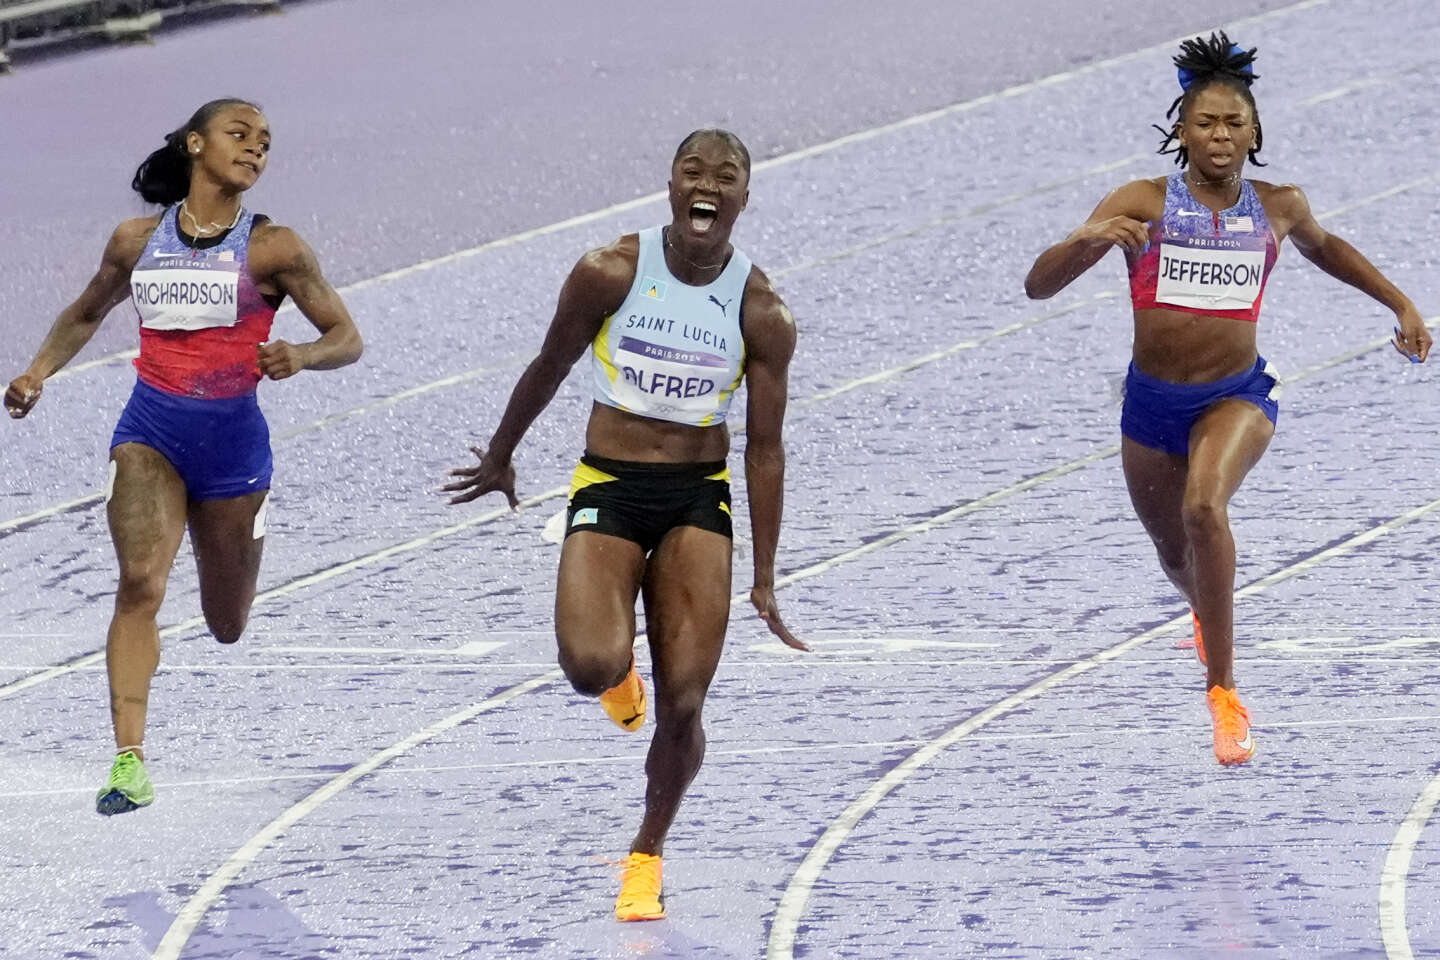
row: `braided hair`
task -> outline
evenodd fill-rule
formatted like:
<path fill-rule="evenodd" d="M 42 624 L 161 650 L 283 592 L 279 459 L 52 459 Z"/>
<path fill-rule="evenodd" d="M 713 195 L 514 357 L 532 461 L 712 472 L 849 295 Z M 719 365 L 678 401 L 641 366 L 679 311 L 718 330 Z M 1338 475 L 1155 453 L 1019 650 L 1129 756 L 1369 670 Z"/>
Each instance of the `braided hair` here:
<path fill-rule="evenodd" d="M 1188 164 L 1188 150 L 1182 145 L 1178 145 L 1180 124 L 1184 121 L 1186 111 L 1201 91 L 1216 85 L 1226 86 L 1238 93 L 1251 109 L 1255 125 L 1254 145 L 1247 152 L 1248 159 L 1257 166 L 1264 166 L 1257 156 L 1264 142 L 1256 103 L 1249 87 L 1259 76 L 1252 71 L 1258 48 L 1244 49 L 1230 40 L 1223 30 L 1212 33 L 1208 39 L 1197 37 L 1182 42 L 1180 52 L 1173 58 L 1182 92 L 1171 105 L 1166 114 L 1167 120 L 1174 118 L 1170 128 L 1156 127 L 1165 136 L 1158 151 L 1162 154 L 1174 153 L 1176 164 L 1183 168 Z"/>
<path fill-rule="evenodd" d="M 165 136 L 165 145 L 152 152 L 139 166 L 132 181 L 132 188 L 148 202 L 169 205 L 185 198 L 189 191 L 191 164 L 191 156 L 186 148 L 189 133 L 203 133 L 210 122 L 223 108 L 238 105 L 251 107 L 258 111 L 259 107 L 250 101 L 237 98 L 223 98 L 204 103 L 185 124 Z"/>

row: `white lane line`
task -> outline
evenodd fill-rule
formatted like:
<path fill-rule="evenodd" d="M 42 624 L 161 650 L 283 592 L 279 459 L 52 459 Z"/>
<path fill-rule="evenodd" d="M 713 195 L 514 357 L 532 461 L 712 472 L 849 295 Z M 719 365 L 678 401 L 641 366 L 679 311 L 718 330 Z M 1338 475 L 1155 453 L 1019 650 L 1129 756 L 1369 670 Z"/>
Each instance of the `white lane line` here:
<path fill-rule="evenodd" d="M 1440 775 L 1436 775 L 1421 793 L 1398 830 L 1390 846 L 1383 866 L 1379 894 L 1379 918 L 1383 944 L 1388 960 L 1415 960 L 1408 934 L 1406 912 L 1407 885 L 1413 853 L 1440 799 Z"/>
<path fill-rule="evenodd" d="M 322 663 L 218 662 L 210 664 L 162 664 L 157 672 L 204 674 L 224 672 L 237 673 L 343 671 L 367 672 L 449 672 L 463 670 L 467 676 L 481 670 L 498 671 L 531 671 L 551 667 L 554 661 L 488 661 L 459 663 L 434 660 L 423 662 L 400 662 L 390 661 L 339 661 Z M 897 659 L 827 656 L 800 661 L 790 658 L 765 661 L 727 661 L 725 669 L 816 669 L 822 667 L 1016 667 L 1064 666 L 1080 662 L 1074 658 L 998 659 L 961 657 L 938 659 Z M 1348 656 L 1310 657 L 1284 657 L 1244 656 L 1246 666 L 1279 666 L 1384 665 L 1411 664 L 1428 667 L 1440 664 L 1440 657 L 1412 656 L 1393 656 L 1379 657 L 1358 653 Z M 1121 665 L 1146 667 L 1175 664 L 1186 665 L 1195 663 L 1192 651 L 1156 658 L 1127 658 Z M 0 665 L 0 671 L 23 672 L 38 669 L 33 665 Z M 92 663 L 76 668 L 76 672 L 99 672 L 105 669 L 103 664 Z"/>
<path fill-rule="evenodd" d="M 908 128 L 925 124 L 1019 95 L 1052 86 L 1159 52 L 1169 52 L 1183 37 L 1009 87 L 1003 90 L 863 130 L 754 163 L 751 171 L 759 172 L 830 152 Z M 418 263 L 337 287 L 340 294 L 363 289 L 451 263 L 593 222 L 664 200 L 668 195 L 664 190 L 655 192 Z M 1330 0 L 1304 0 L 1291 5 L 1233 21 L 1233 26 L 1253 24 L 1326 5 Z M 98 366 L 137 356 L 138 351 L 128 350 L 66 368 L 51 376 L 51 380 Z M 283 309 L 294 310 L 291 303 Z"/>
<path fill-rule="evenodd" d="M 233 879 L 268 846 L 280 837 L 286 829 L 360 777 L 446 729 L 450 728 L 481 711 L 471 706 L 387 749 L 323 787 L 280 817 L 244 846 L 209 879 L 181 911 L 152 960 L 175 960 L 200 919 Z M 1124 652 L 1184 621 L 1188 613 L 1068 668 L 1012 696 L 955 729 L 970 727 L 967 733 L 1073 676 L 1120 657 Z M 935 529 L 939 524 L 932 520 L 910 525 L 877 541 L 844 552 L 822 563 L 815 564 L 776 580 L 777 588 L 825 573 L 845 562 L 872 553 L 879 543 L 891 544 Z M 1360 545 L 1376 538 L 1375 530 L 1390 532 L 1440 507 L 1438 499 L 1366 533 L 1326 549 L 1315 555 L 1327 559 L 1345 552 L 1348 544 Z M 965 515 L 982 504 L 990 504 L 1035 486 L 1038 478 L 1030 478 L 939 515 L 953 520 Z M 922 748 L 889 774 L 882 783 L 890 782 L 901 769 L 917 769 L 955 740 L 959 740 L 963 733 L 947 741 L 945 737 Z M 506 694 L 515 696 L 559 679 L 560 671 L 551 671 L 511 688 Z M 1061 476 L 1101 457 L 1092 454 L 1047 472 L 1039 476 Z M 1241 598 L 1287 578 L 1277 573 L 1237 591 L 1236 596 Z M 1292 577 L 1314 565 L 1308 558 L 1285 569 L 1294 571 Z M 906 772 L 887 789 L 873 796 L 875 804 L 910 775 Z M 732 606 L 743 605 L 748 599 L 748 590 L 733 594 Z M 792 945 L 799 918 L 798 911 L 788 925 Z M 798 907 L 801 913 L 810 893 L 807 887 Z M 816 868 L 816 876 L 830 855 L 826 855 Z M 1119 450 L 1116 444 L 1106 456 Z M 781 915 L 777 913 L 776 925 L 781 923 Z M 841 840 L 836 840 L 833 846 L 837 849 Z M 772 925 L 772 938 L 777 927 Z"/>
<path fill-rule="evenodd" d="M 625 754 L 535 759 L 479 763 L 405 766 L 387 765 L 369 772 L 375 778 L 443 773 L 464 773 L 588 766 L 644 762 L 645 752 Z M 842 742 L 817 742 L 778 746 L 707 749 L 706 764 L 764 756 L 913 748 L 929 742 L 921 737 L 890 740 Z M 1197 724 L 1172 724 L 1158 727 L 1116 726 L 1029 734 L 1023 733 L 980 735 L 968 738 L 970 742 L 999 743 L 1094 738 L 1099 732 L 1126 737 L 1188 735 L 1207 728 Z M 292 782 L 325 780 L 336 776 L 332 770 L 309 773 L 273 774 L 263 776 L 212 778 L 154 782 L 160 792 L 238 786 L 260 786 Z M 1440 721 L 1440 715 L 1396 716 L 1274 723 L 1255 729 L 1267 731 L 1296 727 L 1342 727 Z M 94 794 L 93 783 L 69 787 L 0 792 L 0 800 L 19 800 Z"/>
<path fill-rule="evenodd" d="M 153 955 L 153 960 L 178 960 L 187 941 L 208 909 L 236 877 L 265 850 L 298 821 L 361 778 L 415 747 L 484 713 L 504 705 L 515 698 L 560 679 L 560 670 L 553 671 L 516 685 L 494 696 L 456 712 L 377 753 L 331 780 L 280 815 L 253 837 L 212 874 L 180 910 Z"/>
<path fill-rule="evenodd" d="M 950 729 L 904 759 L 842 811 L 810 849 L 781 896 L 772 925 L 767 951 L 767 960 L 792 960 L 800 923 L 813 890 L 826 866 L 862 819 L 911 776 L 956 743 L 999 718 L 1079 676 L 1116 659 L 1189 619 L 1188 611 L 1168 622 L 1143 632 L 1023 688 Z M 1440 508 L 1439 498 L 1282 568 L 1235 591 L 1236 599 L 1259 593 L 1276 584 L 1298 576 L 1331 559 L 1349 553 Z"/>
<path fill-rule="evenodd" d="M 358 779 L 419 744 L 479 713 L 480 704 L 463 710 L 379 753 L 320 789 L 267 826 L 221 867 L 184 906 L 152 960 L 175 960 L 201 918 L 234 879 L 288 828 Z M 1008 698 L 913 754 L 882 781 L 888 788 L 872 787 L 864 797 L 873 797 L 872 806 L 951 743 L 1071 677 L 1120 657 L 1123 653 L 1186 620 L 1188 613 L 1072 666 Z M 933 520 L 913 524 L 878 541 L 857 547 L 776 580 L 777 588 L 824 573 L 844 563 L 875 551 L 877 543 L 891 544 L 935 529 L 939 524 Z M 1377 531 L 1392 531 L 1440 507 L 1440 499 L 1315 555 L 1327 559 L 1374 539 Z M 954 520 L 977 508 L 1031 488 L 1039 478 L 1031 478 L 939 515 Z M 503 696 L 508 699 L 559 679 L 561 671 L 553 670 L 509 689 Z M 772 930 L 772 944 L 775 931 L 788 929 L 792 945 L 800 913 L 786 914 L 784 899 Z M 1243 597 L 1286 579 L 1281 571 L 1237 591 L 1236 597 Z M 1095 453 L 1040 475 L 1061 476 L 1099 458 Z M 828 852 L 812 867 L 816 875 L 844 838 L 837 836 Z M 1292 577 L 1314 565 L 1309 557 L 1286 568 Z M 806 859 L 809 864 L 836 829 L 834 824 Z M 748 602 L 748 590 L 732 595 L 732 607 Z M 810 893 L 807 886 L 797 906 L 801 913 Z M 855 823 L 868 812 L 868 808 L 854 816 Z"/>

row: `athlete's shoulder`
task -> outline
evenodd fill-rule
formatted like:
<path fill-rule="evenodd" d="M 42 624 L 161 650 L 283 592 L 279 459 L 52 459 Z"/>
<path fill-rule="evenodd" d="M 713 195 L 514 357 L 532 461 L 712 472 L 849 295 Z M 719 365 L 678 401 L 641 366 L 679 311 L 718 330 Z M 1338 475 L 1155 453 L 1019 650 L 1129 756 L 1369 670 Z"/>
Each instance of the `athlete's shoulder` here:
<path fill-rule="evenodd" d="M 318 260 L 312 248 L 295 230 L 266 218 L 258 218 L 251 229 L 248 252 L 249 269 L 254 278 L 261 279 L 279 274 L 289 275 L 319 273 Z"/>
<path fill-rule="evenodd" d="M 793 316 L 769 278 L 760 267 L 752 263 L 745 287 L 741 311 L 742 321 L 747 334 L 752 330 L 769 328 L 789 331 L 793 334 L 795 324 Z"/>
<path fill-rule="evenodd" d="M 1131 180 L 1114 188 L 1104 197 L 1092 215 L 1092 219 L 1103 219 L 1115 216 L 1126 216 L 1140 220 L 1154 219 L 1157 210 L 1163 208 L 1166 192 L 1167 176 Z"/>
<path fill-rule="evenodd" d="M 608 302 L 614 300 L 614 307 L 626 295 L 634 281 L 639 258 L 639 234 L 625 234 L 608 245 L 590 250 L 583 254 L 570 273 L 569 283 L 575 284 Z"/>
<path fill-rule="evenodd" d="M 1251 183 L 1258 197 L 1267 208 L 1286 213 L 1308 211 L 1309 205 L 1308 199 L 1301 187 L 1293 183 L 1277 184 L 1252 179 Z"/>
<path fill-rule="evenodd" d="M 152 216 L 130 219 L 121 222 L 115 229 L 107 242 L 103 258 L 104 262 L 114 268 L 126 270 L 132 269 L 139 260 L 160 220 L 161 214 Z"/>

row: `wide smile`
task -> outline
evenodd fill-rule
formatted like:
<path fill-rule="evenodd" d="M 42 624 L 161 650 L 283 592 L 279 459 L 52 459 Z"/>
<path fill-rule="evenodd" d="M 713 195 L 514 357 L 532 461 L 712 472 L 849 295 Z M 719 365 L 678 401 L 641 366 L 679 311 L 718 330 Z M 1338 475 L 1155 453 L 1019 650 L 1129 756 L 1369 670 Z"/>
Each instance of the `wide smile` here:
<path fill-rule="evenodd" d="M 258 175 L 259 171 L 259 168 L 257 164 L 251 161 L 244 160 L 235 161 L 236 164 L 250 170 Z"/>
<path fill-rule="evenodd" d="M 705 200 L 696 200 L 689 206 L 689 223 L 692 231 L 697 234 L 703 235 L 708 233 L 718 219 L 718 206 L 713 202 Z"/>

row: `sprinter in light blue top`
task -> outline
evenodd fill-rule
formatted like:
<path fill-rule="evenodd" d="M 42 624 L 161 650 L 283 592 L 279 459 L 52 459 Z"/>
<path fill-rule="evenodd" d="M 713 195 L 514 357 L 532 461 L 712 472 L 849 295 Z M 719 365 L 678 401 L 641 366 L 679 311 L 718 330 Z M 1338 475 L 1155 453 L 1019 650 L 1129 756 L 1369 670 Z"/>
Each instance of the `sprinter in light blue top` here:
<path fill-rule="evenodd" d="M 722 651 L 730 612 L 732 534 L 726 414 L 742 378 L 745 385 L 745 460 L 754 571 L 751 603 L 771 631 L 791 648 L 809 649 L 786 629 L 775 601 L 774 565 L 782 512 L 785 458 L 781 437 L 787 399 L 788 371 L 797 338 L 793 318 L 764 273 L 730 243 L 732 227 L 749 200 L 750 158 L 744 144 L 727 130 L 697 130 L 682 141 L 669 168 L 670 223 L 626 236 L 583 255 L 566 279 L 542 346 L 513 389 L 503 415 L 478 463 L 450 472 L 456 479 L 444 487 L 458 504 L 498 490 L 517 506 L 512 451 L 576 364 L 590 350 L 595 400 L 589 405 L 584 454 L 573 475 L 556 587 L 555 624 L 560 666 L 577 692 L 598 698 L 606 714 L 625 731 L 638 731 L 647 717 L 647 694 L 634 660 L 637 598 L 643 600 L 655 685 L 654 733 L 645 767 L 647 783 L 631 792 L 645 797 L 645 814 L 626 859 L 614 916 L 621 921 L 655 920 L 666 916 L 661 880 L 661 850 L 686 789 L 701 765 L 706 741 L 700 715 Z"/>
<path fill-rule="evenodd" d="M 740 314 L 744 291 L 752 266 L 750 259 L 736 248 L 717 280 L 703 286 L 692 286 L 675 279 L 665 262 L 663 227 L 640 231 L 636 275 L 627 297 L 616 312 L 607 317 L 592 345 L 595 401 L 637 415 L 695 426 L 724 423 L 732 398 L 743 377 L 745 353 Z"/>

